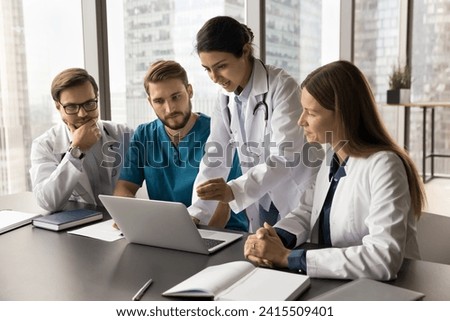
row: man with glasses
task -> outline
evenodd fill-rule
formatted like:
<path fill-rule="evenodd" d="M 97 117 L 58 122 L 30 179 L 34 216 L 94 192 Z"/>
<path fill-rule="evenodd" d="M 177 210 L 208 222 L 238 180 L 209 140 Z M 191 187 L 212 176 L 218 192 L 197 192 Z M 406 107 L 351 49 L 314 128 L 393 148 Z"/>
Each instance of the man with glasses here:
<path fill-rule="evenodd" d="M 34 193 L 40 206 L 50 211 L 61 210 L 69 200 L 73 200 L 93 204 L 101 205 L 98 194 L 112 194 L 122 166 L 124 152 L 128 147 L 129 140 L 134 131 L 125 125 L 99 120 L 98 97 L 98 86 L 94 78 L 81 68 L 70 68 L 59 73 L 54 79 L 51 86 L 51 92 L 56 108 L 60 114 L 62 121 L 33 141 L 31 152 L 31 160 L 32 164 L 30 172 Z"/>

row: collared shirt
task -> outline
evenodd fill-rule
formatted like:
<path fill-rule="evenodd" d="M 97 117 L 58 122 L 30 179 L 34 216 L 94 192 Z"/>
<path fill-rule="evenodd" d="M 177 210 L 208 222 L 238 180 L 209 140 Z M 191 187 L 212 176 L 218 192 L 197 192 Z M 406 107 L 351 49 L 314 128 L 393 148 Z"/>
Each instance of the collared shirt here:
<path fill-rule="evenodd" d="M 253 86 L 254 70 L 253 70 L 247 84 L 240 94 L 234 96 L 235 105 L 237 109 L 239 117 L 239 123 L 242 135 L 244 139 L 244 143 L 248 143 L 245 128 L 245 121 L 246 109 L 249 108 L 248 103 L 249 97 Z M 260 198 L 259 203 L 262 210 L 260 213 L 269 212 L 272 202 L 271 198 L 267 193 Z M 278 217 L 278 213 L 276 213 L 274 217 Z"/>
<path fill-rule="evenodd" d="M 247 142 L 247 138 L 245 128 L 245 120 L 246 108 L 248 108 L 248 101 L 250 93 L 252 89 L 253 79 L 253 71 L 252 73 L 248 83 L 239 95 L 234 94 L 236 95 L 234 97 L 235 105 L 237 109 L 237 113 L 239 117 L 239 122 L 242 134 L 243 139 L 244 138 L 245 142 Z"/>
<path fill-rule="evenodd" d="M 319 219 L 319 244 L 324 245 L 327 247 L 332 247 L 330 228 L 330 213 L 334 194 L 340 179 L 346 175 L 345 166 L 348 160 L 348 157 L 340 164 L 338 156 L 334 153 L 330 166 L 329 181 L 330 179 L 330 186 L 321 211 Z M 288 258 L 288 268 L 299 270 L 306 273 L 307 269 L 306 258 L 306 250 L 302 249 L 292 250 Z M 277 228 L 276 230 L 284 245 L 291 248 L 296 245 L 296 237 L 292 234 L 284 230 Z"/>
<path fill-rule="evenodd" d="M 89 180 L 90 186 L 94 195 L 96 204 L 103 204 L 98 197 L 99 194 L 112 195 L 114 190 L 115 184 L 111 184 L 108 171 L 106 167 L 101 165 L 105 157 L 102 151 L 103 146 L 109 142 L 109 133 L 99 120 L 96 127 L 100 128 L 103 133 L 100 139 L 85 153 L 85 157 L 81 159 L 73 157 L 70 153 L 63 154 L 68 157 L 69 161 L 77 168 L 81 171 L 85 171 Z M 73 139 L 73 135 L 70 130 L 66 128 L 67 133 L 71 142 Z M 89 197 L 88 195 L 84 194 L 85 199 Z M 117 173 L 117 171 L 113 171 L 113 173 Z"/>
<path fill-rule="evenodd" d="M 330 233 L 330 215 L 331 207 L 334 195 L 339 181 L 342 177 L 346 176 L 345 167 L 348 157 L 341 165 L 338 156 L 334 153 L 333 158 L 331 163 L 329 176 L 330 186 L 326 197 L 320 214 L 319 223 L 319 243 L 328 247 L 331 247 L 332 245 Z"/>
<path fill-rule="evenodd" d="M 128 150 L 129 139 L 134 131 L 124 124 L 118 124 L 113 122 L 98 120 L 97 125 L 101 132 L 101 138 L 98 143 L 86 151 L 86 155 L 82 160 L 74 158 L 67 152 L 72 140 L 72 135 L 64 122 L 60 122 L 35 139 L 33 142 L 30 156 L 32 165 L 30 169 L 30 175 L 33 187 L 33 191 L 40 206 L 50 211 L 62 210 L 68 200 L 93 204 L 100 204 L 97 193 L 111 194 L 117 181 L 124 157 L 124 151 Z M 85 167 L 87 157 L 95 151 L 98 163 L 91 162 L 95 175 L 90 174 Z M 94 178 L 100 174 L 100 180 Z"/>
<path fill-rule="evenodd" d="M 89 151 L 83 159 L 83 167 L 86 172 L 89 179 L 90 184 L 94 194 L 95 198 L 97 204 L 102 204 L 98 196 L 99 194 L 113 195 L 114 185 L 109 184 L 108 170 L 103 166 L 98 166 L 102 163 L 103 157 L 101 147 L 102 149 L 103 143 L 102 145 L 103 140 L 99 140 Z"/>
<path fill-rule="evenodd" d="M 70 162 L 81 171 L 85 171 L 89 180 L 90 185 L 92 189 L 96 204 L 103 204 L 97 196 L 101 194 L 112 195 L 114 190 L 114 185 L 110 183 L 108 171 L 104 166 L 101 166 L 104 156 L 102 152 L 102 148 L 109 140 L 109 134 L 105 127 L 99 127 L 103 124 L 99 122 L 96 127 L 102 128 L 104 132 L 100 140 L 95 143 L 85 154 L 84 159 L 75 158 L 69 153 L 63 154 L 68 156 Z M 67 127 L 67 132 L 72 142 L 73 135 Z"/>
<path fill-rule="evenodd" d="M 210 133 L 210 117 L 200 113 L 196 122 L 188 135 L 182 138 L 176 147 L 172 142 L 166 131 L 162 122 L 158 119 L 152 122 L 138 126 L 130 143 L 123 168 L 120 174 L 120 179 L 134 183 L 141 186 L 145 179 L 149 199 L 180 202 L 189 207 L 192 201 L 193 185 L 199 170 L 200 162 L 204 154 L 204 146 Z M 248 221 L 244 210 L 238 214 L 232 214 L 226 228 L 248 231 Z M 228 179 L 233 179 L 242 175 L 239 163 L 239 158 L 235 157 Z"/>

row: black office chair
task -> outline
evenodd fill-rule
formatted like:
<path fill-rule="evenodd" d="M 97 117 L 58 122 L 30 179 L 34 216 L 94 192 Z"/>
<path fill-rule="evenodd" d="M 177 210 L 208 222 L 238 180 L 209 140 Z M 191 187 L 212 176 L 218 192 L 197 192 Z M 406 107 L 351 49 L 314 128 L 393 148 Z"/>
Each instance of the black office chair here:
<path fill-rule="evenodd" d="M 418 222 L 417 229 L 419 248 L 422 260 L 446 264 L 450 264 L 450 217 L 442 215 L 427 213 L 424 212 Z"/>

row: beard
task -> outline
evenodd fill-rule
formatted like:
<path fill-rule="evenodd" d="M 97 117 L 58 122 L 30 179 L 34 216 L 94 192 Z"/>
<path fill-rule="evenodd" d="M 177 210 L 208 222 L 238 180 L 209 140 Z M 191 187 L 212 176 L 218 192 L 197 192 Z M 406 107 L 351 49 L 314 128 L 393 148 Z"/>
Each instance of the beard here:
<path fill-rule="evenodd" d="M 189 102 L 189 110 L 185 113 L 179 112 L 175 112 L 170 114 L 163 118 L 160 118 L 161 122 L 167 127 L 172 130 L 179 130 L 185 127 L 189 120 L 191 116 L 192 112 L 192 105 L 190 100 Z M 181 121 L 177 123 L 173 123 L 167 120 L 173 119 L 181 115 L 183 117 Z"/>

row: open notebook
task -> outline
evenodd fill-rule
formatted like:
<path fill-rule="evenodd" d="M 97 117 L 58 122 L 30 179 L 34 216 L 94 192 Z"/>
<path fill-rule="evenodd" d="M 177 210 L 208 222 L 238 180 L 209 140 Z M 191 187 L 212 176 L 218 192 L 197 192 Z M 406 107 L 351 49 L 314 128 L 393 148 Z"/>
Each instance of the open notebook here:
<path fill-rule="evenodd" d="M 0 234 L 7 232 L 11 230 L 30 223 L 35 218 L 41 216 L 41 214 L 23 212 L 10 210 L 0 210 Z"/>
<path fill-rule="evenodd" d="M 210 266 L 164 292 L 164 296 L 199 298 L 211 298 L 215 300 L 240 301 L 279 301 L 294 300 L 311 285 L 309 277 L 305 275 L 264 268 L 255 267 L 253 264 L 247 261 L 235 261 L 218 265 Z"/>
<path fill-rule="evenodd" d="M 21 192 L 23 193 L 18 193 L 1 196 L 0 205 L 0 234 L 4 233 L 24 225 L 30 224 L 33 219 L 49 212 L 39 207 L 39 206 L 32 192 Z"/>

